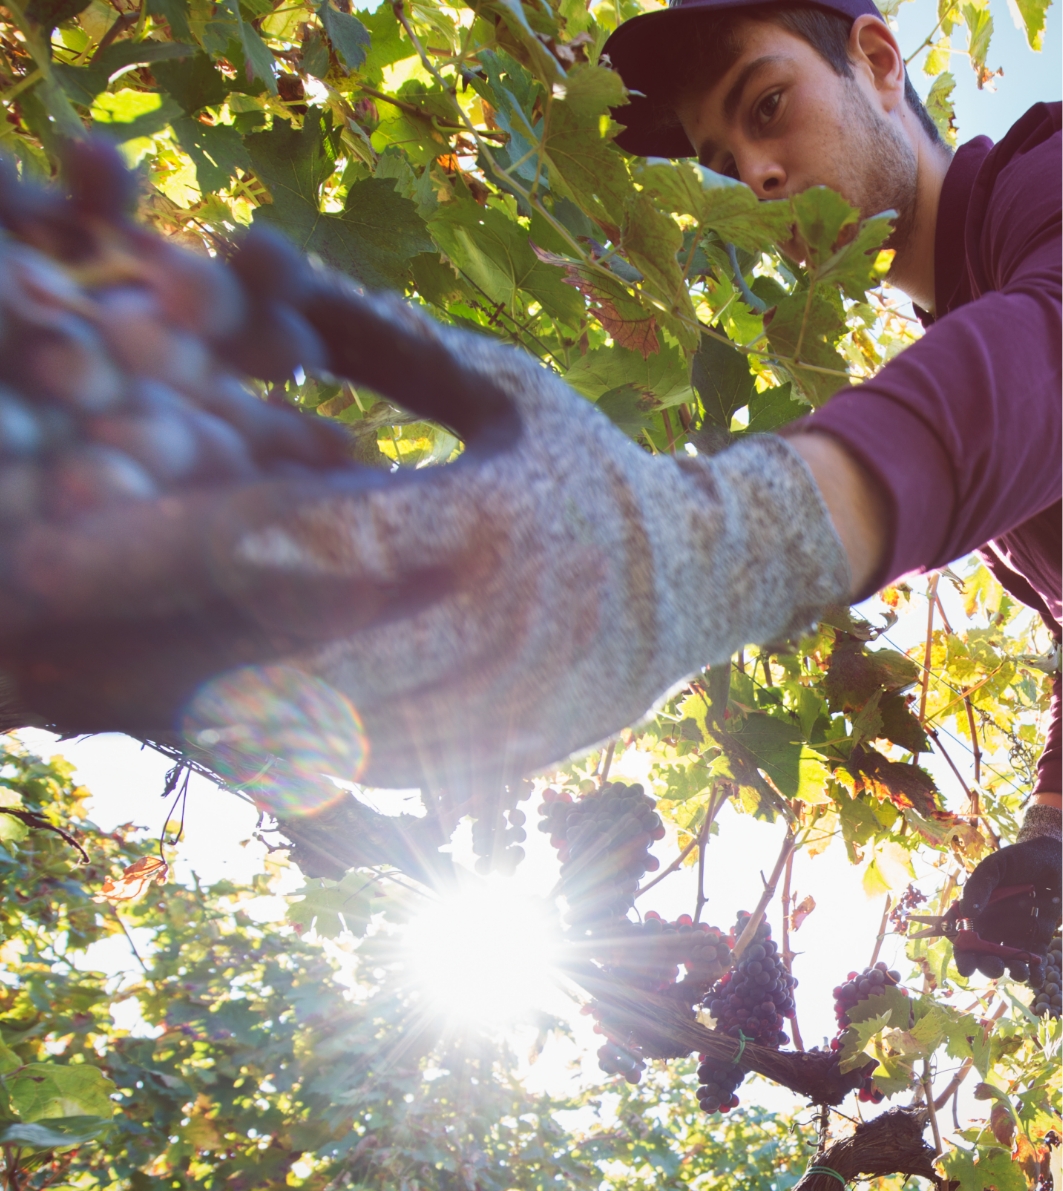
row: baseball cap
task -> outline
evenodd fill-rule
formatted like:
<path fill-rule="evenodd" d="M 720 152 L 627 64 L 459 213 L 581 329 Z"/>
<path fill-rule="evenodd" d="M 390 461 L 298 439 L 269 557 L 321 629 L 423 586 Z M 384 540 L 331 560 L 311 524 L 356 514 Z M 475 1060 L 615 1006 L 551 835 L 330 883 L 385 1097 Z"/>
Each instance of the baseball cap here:
<path fill-rule="evenodd" d="M 613 117 L 626 128 L 614 139 L 621 148 L 639 156 L 689 157 L 695 154 L 673 110 L 659 98 L 679 56 L 696 44 L 697 24 L 706 13 L 741 9 L 756 5 L 761 8 L 770 7 L 772 0 L 671 0 L 669 7 L 639 15 L 620 24 L 602 48 L 630 92 L 634 92 L 625 106 L 613 109 Z M 840 14 L 854 20 L 865 13 L 883 19 L 873 0 L 817 0 L 808 7 L 816 7 Z"/>

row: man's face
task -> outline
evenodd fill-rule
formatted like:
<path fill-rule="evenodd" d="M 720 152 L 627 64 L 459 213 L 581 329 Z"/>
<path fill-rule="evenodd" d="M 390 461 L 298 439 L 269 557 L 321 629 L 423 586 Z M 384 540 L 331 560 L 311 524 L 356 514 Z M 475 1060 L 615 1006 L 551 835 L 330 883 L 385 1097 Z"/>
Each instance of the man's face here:
<path fill-rule="evenodd" d="M 778 26 L 761 21 L 745 21 L 736 30 L 742 50 L 733 66 L 709 89 L 679 107 L 677 114 L 703 165 L 746 182 L 762 199 L 783 199 L 815 185 L 826 185 L 840 193 L 866 217 L 893 208 L 901 215 L 891 244 L 900 248 L 910 220 L 915 197 L 916 159 L 912 146 L 882 105 L 872 77 L 856 63 L 852 80 L 837 75 L 809 43 Z"/>

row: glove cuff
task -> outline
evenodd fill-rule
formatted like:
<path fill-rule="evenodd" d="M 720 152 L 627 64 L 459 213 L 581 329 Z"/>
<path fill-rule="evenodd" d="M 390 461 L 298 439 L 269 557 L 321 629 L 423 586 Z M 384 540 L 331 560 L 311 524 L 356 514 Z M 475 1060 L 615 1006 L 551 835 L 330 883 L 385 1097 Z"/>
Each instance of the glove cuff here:
<path fill-rule="evenodd" d="M 1016 839 L 1016 843 L 1023 843 L 1036 838 L 1047 837 L 1063 842 L 1063 812 L 1058 808 L 1041 804 L 1033 804 L 1027 808 L 1022 825 Z"/>

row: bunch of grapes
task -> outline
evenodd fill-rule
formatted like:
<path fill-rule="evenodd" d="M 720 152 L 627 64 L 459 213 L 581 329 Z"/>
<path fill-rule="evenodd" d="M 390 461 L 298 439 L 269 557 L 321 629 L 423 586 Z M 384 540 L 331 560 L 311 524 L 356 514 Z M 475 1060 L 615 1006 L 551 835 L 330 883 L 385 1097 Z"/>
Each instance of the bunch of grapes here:
<path fill-rule="evenodd" d="M 624 1046 L 610 1037 L 597 1051 L 600 1069 L 605 1073 L 611 1075 L 620 1075 L 629 1083 L 637 1085 L 645 1068 L 645 1061 L 637 1048 Z"/>
<path fill-rule="evenodd" d="M 849 972 L 845 983 L 834 988 L 835 1010 L 839 1031 L 830 1044 L 831 1049 L 836 1051 L 841 1048 L 843 1031 L 851 1024 L 849 1012 L 856 1004 L 882 992 L 887 988 L 900 985 L 901 976 L 898 971 L 889 969 L 885 962 L 879 961 L 875 966 L 858 973 L 854 971 Z M 865 1102 L 878 1103 L 884 1098 L 882 1093 L 876 1088 L 868 1074 L 857 1089 L 858 1098 Z M 902 995 L 907 996 L 907 990 L 901 988 Z"/>
<path fill-rule="evenodd" d="M 737 965 L 717 981 L 702 1002 L 714 1018 L 717 1030 L 762 1046 L 776 1047 L 788 1043 L 789 1039 L 782 1027 L 795 1010 L 793 991 L 798 982 L 785 969 L 767 923 L 763 922 L 756 929 L 753 942 L 747 947 Z M 739 1104 L 735 1091 L 745 1074 L 735 1062 L 724 1062 L 701 1055 L 698 1070 L 699 1086 L 697 1096 L 703 1110 L 709 1113 L 726 1112 Z M 740 912 L 732 934 L 733 939 L 740 936 L 750 916 L 747 912 Z"/>
<path fill-rule="evenodd" d="M 664 837 L 663 823 L 654 810 L 656 803 L 639 784 L 608 783 L 597 790 L 591 782 L 585 782 L 576 801 L 567 791 L 545 790 L 539 810 L 541 818 L 539 830 L 547 834 L 561 861 L 561 888 L 568 902 L 570 923 L 584 928 L 611 918 L 623 918 L 634 904 L 634 897 L 642 875 L 659 867 L 659 861 L 648 852 L 652 842 Z"/>
<path fill-rule="evenodd" d="M 257 285 L 276 266 L 290 264 L 295 252 L 261 237 L 229 267 L 175 247 L 125 221 L 131 186 L 104 149 L 72 148 L 76 157 L 71 196 L 29 191 L 7 168 L 0 182 L 0 336 L 0 532 L 12 533 L 39 519 L 66 519 L 110 505 L 154 499 L 174 491 L 272 476 L 292 476 L 349 463 L 349 441 L 343 429 L 321 418 L 302 417 L 283 400 L 264 400 L 240 378 L 245 364 L 257 375 L 278 379 L 323 353 L 314 333 L 293 310 L 264 301 Z M 246 339 L 261 332 L 271 341 L 255 355 Z M 270 284 L 285 284 L 284 267 Z M 249 327 L 262 310 L 264 322 Z"/>
<path fill-rule="evenodd" d="M 1047 1016 L 1058 1019 L 1063 1011 L 1063 998 L 1061 998 L 1061 987 L 1063 987 L 1063 963 L 1061 935 L 1057 933 L 1051 942 L 1043 969 L 1044 973 L 1043 983 L 1036 987 L 1036 993 L 1031 1010 L 1039 1017 Z"/>
<path fill-rule="evenodd" d="M 495 870 L 510 874 L 525 857 L 525 849 L 521 846 L 526 840 L 526 813 L 516 805 L 530 796 L 532 789 L 531 782 L 521 781 L 504 786 L 500 796 L 492 799 L 485 798 L 469 811 L 474 817 L 472 829 L 472 845 L 477 857 L 475 869 L 481 876 Z"/>
<path fill-rule="evenodd" d="M 691 1006 L 700 999 L 715 980 L 729 967 L 731 948 L 730 940 L 721 930 L 706 923 L 694 923 L 689 915 L 681 915 L 673 922 L 664 921 L 656 911 L 648 911 L 642 923 L 621 919 L 593 932 L 587 947 L 596 959 L 600 959 L 611 976 L 625 984 L 652 992 L 673 994 Z M 681 967 L 685 968 L 684 979 L 679 980 Z"/>

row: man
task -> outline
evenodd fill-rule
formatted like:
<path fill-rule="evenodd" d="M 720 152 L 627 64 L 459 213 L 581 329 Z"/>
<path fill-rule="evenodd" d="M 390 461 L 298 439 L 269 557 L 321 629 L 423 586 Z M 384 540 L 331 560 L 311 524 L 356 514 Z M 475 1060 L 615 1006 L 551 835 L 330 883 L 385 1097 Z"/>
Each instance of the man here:
<path fill-rule="evenodd" d="M 378 785 L 490 790 L 616 733 L 700 666 L 724 664 L 743 644 L 778 642 L 810 625 L 830 604 L 862 598 L 904 572 L 941 565 L 986 544 L 993 571 L 1059 635 L 1060 105 L 1034 107 L 997 148 L 981 137 L 950 158 L 910 91 L 896 40 L 866 0 L 759 8 L 712 1 L 635 18 L 606 47 L 636 96 L 620 143 L 637 152 L 693 153 L 769 198 L 823 182 L 834 186 L 868 213 L 896 208 L 894 278 L 924 310 L 929 332 L 871 381 L 844 392 L 788 434 L 749 438 L 713 457 L 650 457 L 538 363 L 483 337 L 437 326 L 400 303 L 320 290 L 259 243 L 242 273 L 267 279 L 277 327 L 287 301 L 321 338 L 324 366 L 457 428 L 467 447 L 456 465 L 395 476 L 278 479 L 108 514 L 86 525 L 35 530 L 6 572 L 29 628 L 2 679 L 12 718 L 29 712 L 68 731 L 123 729 L 157 741 L 173 729 L 164 719 L 205 672 L 231 671 L 187 706 L 185 730 L 192 745 L 265 741 L 267 754 L 312 733 L 338 745 L 331 759 L 315 744 L 313 768 Z M 1019 844 L 996 853 L 969 881 L 964 905 L 988 935 L 1043 949 L 1059 911 L 1059 705 Z M 345 743 L 354 717 L 337 705 L 336 725 L 298 721 L 298 706 L 323 708 L 323 691 L 340 692 L 360 713 L 369 755 Z M 985 908 L 996 886 L 1034 882 L 1047 907 L 1038 920 L 1016 918 L 1016 899 Z M 230 668 L 274 657 L 282 667 Z M 252 748 L 246 776 L 263 767 Z"/>
<path fill-rule="evenodd" d="M 763 199 L 782 198 L 821 183 L 838 190 L 867 217 L 890 207 L 899 213 L 889 245 L 896 253 L 889 279 L 911 297 L 930 332 L 874 380 L 840 395 L 788 434 L 813 473 L 848 555 L 856 599 L 871 593 L 896 574 L 944 563 L 976 546 L 1005 589 L 1040 613 L 1057 643 L 1060 637 L 1060 451 L 1055 430 L 1059 401 L 1060 105 L 1036 105 L 996 148 L 982 136 L 952 156 L 912 87 L 895 38 L 870 0 L 761 4 L 730 0 L 680 0 L 673 7 L 628 20 L 604 47 L 634 98 L 615 115 L 626 127 L 616 140 L 625 149 L 644 156 L 695 156 L 709 168 L 741 179 Z M 1051 838 L 1054 847 L 1032 846 L 1058 870 L 1061 796 L 1060 690 L 1056 678 L 1047 745 L 1019 842 Z M 1029 879 L 1030 848 L 1018 847 L 991 859 L 968 885 L 963 910 L 981 912 L 996 883 L 1022 884 Z"/>

